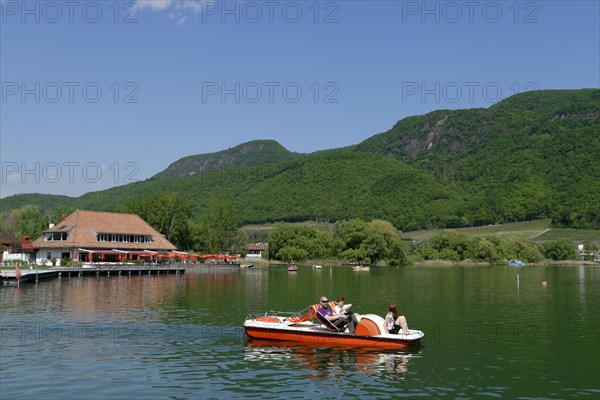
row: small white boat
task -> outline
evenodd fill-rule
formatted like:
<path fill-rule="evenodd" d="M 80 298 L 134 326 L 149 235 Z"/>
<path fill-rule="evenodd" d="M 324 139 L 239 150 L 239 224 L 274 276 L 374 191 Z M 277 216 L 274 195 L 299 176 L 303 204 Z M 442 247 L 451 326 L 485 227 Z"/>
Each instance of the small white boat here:
<path fill-rule="evenodd" d="M 312 268 L 315 269 L 322 269 L 322 266 L 320 265 L 313 265 Z"/>
<path fill-rule="evenodd" d="M 353 267 L 353 270 L 358 271 L 369 271 L 371 267 L 367 266 L 358 265 Z"/>

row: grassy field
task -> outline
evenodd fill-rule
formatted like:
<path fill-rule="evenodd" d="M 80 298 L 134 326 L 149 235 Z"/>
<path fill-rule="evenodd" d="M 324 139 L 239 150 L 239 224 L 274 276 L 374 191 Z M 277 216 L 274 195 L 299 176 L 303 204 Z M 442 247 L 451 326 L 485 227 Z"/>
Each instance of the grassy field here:
<path fill-rule="evenodd" d="M 600 242 L 600 230 L 584 230 L 560 228 L 550 228 L 551 219 L 540 220 L 475 227 L 454 229 L 457 231 L 465 234 L 470 237 L 487 237 L 491 236 L 508 237 L 517 237 L 529 240 L 538 241 L 551 241 L 565 238 L 574 241 L 583 241 Z M 250 241 L 267 241 L 268 234 L 272 228 L 274 224 L 265 224 L 263 225 L 249 225 L 242 228 L 249 236 Z M 402 232 L 402 238 L 407 240 L 428 241 L 437 233 L 444 229 L 429 229 L 416 231 Z M 299 224 L 310 226 L 323 231 L 331 232 L 333 227 L 332 223 L 324 222 L 306 221 Z"/>
<path fill-rule="evenodd" d="M 558 228 L 554 228 L 549 230 L 534 238 L 535 241 L 553 241 L 558 239 L 565 238 L 574 241 L 581 241 L 600 242 L 600 230 L 582 230 L 574 229 Z"/>
<path fill-rule="evenodd" d="M 514 237 L 520 237 L 526 239 L 532 239 L 541 234 L 549 230 L 550 222 L 549 218 L 544 220 L 538 220 L 497 225 L 492 225 L 477 227 L 464 228 L 454 229 L 457 231 L 465 234 L 471 237 L 486 237 L 491 236 Z M 443 230 L 441 229 L 432 229 L 428 230 L 422 230 L 402 233 L 403 238 L 421 241 L 426 241 L 430 240 L 432 236 Z"/>

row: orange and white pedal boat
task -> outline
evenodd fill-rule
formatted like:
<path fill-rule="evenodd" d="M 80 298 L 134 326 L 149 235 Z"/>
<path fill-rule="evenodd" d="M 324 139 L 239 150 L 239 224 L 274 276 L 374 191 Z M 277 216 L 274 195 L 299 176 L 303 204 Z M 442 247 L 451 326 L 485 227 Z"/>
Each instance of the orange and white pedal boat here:
<path fill-rule="evenodd" d="M 424 336 L 423 332 L 419 330 L 409 330 L 408 336 L 402 333 L 394 334 L 386 333 L 384 326 L 384 319 L 380 316 L 374 314 L 354 315 L 358 321 L 354 334 L 349 333 L 347 329 L 340 331 L 333 326 L 325 325 L 315 317 L 319 304 L 313 304 L 305 314 L 296 314 L 277 312 L 265 313 L 259 316 L 252 314 L 248 315 L 243 325 L 247 336 L 251 338 L 279 341 L 289 341 L 313 343 L 335 346 L 352 346 L 386 348 L 405 348 L 419 343 Z"/>

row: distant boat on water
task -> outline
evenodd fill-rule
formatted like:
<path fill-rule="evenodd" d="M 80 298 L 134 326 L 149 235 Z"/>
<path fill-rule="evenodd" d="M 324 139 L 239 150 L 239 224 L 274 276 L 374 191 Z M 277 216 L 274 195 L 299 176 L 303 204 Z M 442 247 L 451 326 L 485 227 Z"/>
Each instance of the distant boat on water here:
<path fill-rule="evenodd" d="M 298 269 L 297 265 L 292 263 L 291 262 L 288 266 L 288 271 L 293 272 L 297 271 Z"/>
<path fill-rule="evenodd" d="M 508 266 L 513 267 L 522 267 L 526 265 L 526 263 L 520 260 L 511 260 L 508 262 Z"/>
<path fill-rule="evenodd" d="M 322 266 L 320 265 L 313 265 L 312 268 L 315 269 L 322 269 Z"/>

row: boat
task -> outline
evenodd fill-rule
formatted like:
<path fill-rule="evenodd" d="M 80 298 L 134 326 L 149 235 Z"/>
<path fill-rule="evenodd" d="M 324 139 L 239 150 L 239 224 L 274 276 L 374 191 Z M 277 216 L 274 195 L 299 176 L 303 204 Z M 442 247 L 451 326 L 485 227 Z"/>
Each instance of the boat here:
<path fill-rule="evenodd" d="M 297 271 L 298 269 L 297 265 L 292 263 L 288 265 L 288 271 L 293 272 Z"/>
<path fill-rule="evenodd" d="M 320 265 L 313 265 L 312 268 L 315 269 L 322 269 L 322 266 Z"/>
<path fill-rule="evenodd" d="M 358 271 L 369 271 L 370 269 L 370 267 L 369 266 L 357 265 L 353 267 L 353 270 Z"/>
<path fill-rule="evenodd" d="M 240 268 L 253 268 L 253 264 L 240 264 Z"/>
<path fill-rule="evenodd" d="M 526 266 L 526 263 L 520 260 L 511 260 L 508 262 L 508 266 L 513 267 L 521 267 Z"/>
<path fill-rule="evenodd" d="M 384 325 L 385 321 L 381 316 L 374 314 L 367 314 L 361 315 L 354 313 L 358 321 L 354 334 L 349 333 L 347 329 L 339 332 L 334 326 L 326 326 L 315 317 L 319 305 L 315 304 L 310 307 L 308 312 L 302 315 L 297 313 L 286 317 L 286 313 L 277 312 L 265 313 L 261 315 L 249 314 L 244 321 L 243 326 L 247 336 L 253 339 L 260 339 L 272 341 L 288 341 L 310 343 L 316 343 L 320 345 L 343 346 L 350 346 L 399 349 L 414 345 L 418 345 L 424 336 L 423 332 L 419 330 L 409 330 L 408 336 L 402 333 L 396 334 L 385 333 Z"/>

